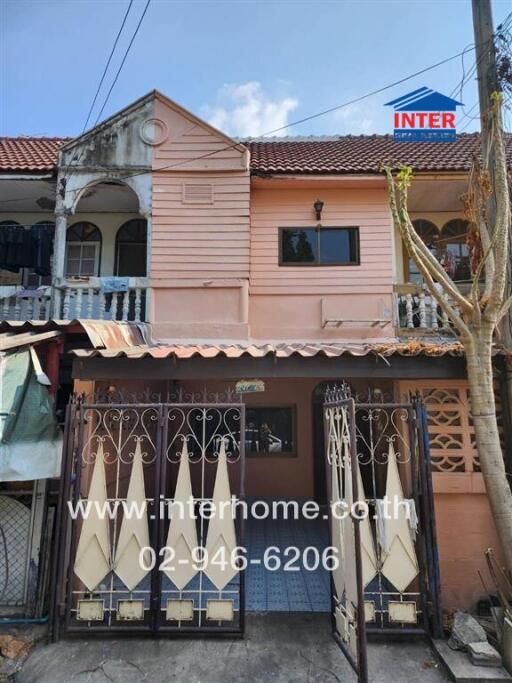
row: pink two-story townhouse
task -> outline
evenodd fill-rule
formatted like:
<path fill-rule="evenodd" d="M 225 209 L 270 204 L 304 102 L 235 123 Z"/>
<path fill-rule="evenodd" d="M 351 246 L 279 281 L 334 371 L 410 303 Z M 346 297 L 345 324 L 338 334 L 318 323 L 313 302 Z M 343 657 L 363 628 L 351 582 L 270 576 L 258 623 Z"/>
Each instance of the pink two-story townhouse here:
<path fill-rule="evenodd" d="M 482 593 L 477 571 L 485 568 L 484 549 L 498 545 L 475 448 L 463 354 L 450 325 L 434 304 L 393 228 L 381 163 L 410 165 L 415 170 L 409 205 L 417 229 L 462 288 L 470 278 L 467 226 L 460 203 L 472 157 L 480 145 L 478 135 L 461 135 L 455 144 L 395 143 L 389 135 L 233 140 L 156 91 L 152 92 L 76 139 L 16 138 L 0 142 L 0 228 L 49 223 L 54 231 L 51 278 L 44 280 L 29 265 L 14 272 L 0 269 L 0 312 L 4 329 L 67 329 L 67 353 L 61 357 L 61 387 L 124 404 L 130 397 L 141 405 L 163 403 L 168 395 L 223 402 L 237 383 L 245 379 L 245 492 L 248 497 L 328 500 L 330 493 L 325 466 L 324 395 L 328 386 L 346 382 L 356 400 L 355 428 L 358 433 L 362 471 L 364 494 L 373 503 L 386 492 L 386 467 L 378 455 L 401 440 L 415 460 L 418 439 L 430 453 L 437 540 L 427 567 L 418 566 L 418 576 L 439 569 L 443 607 L 470 607 Z M 505 358 L 497 346 L 495 360 L 497 393 L 506 443 L 510 416 Z M 428 420 L 424 426 L 405 424 L 394 410 L 409 403 L 411 394 L 422 395 Z M 107 473 L 107 487 L 117 486 L 114 497 L 126 496 L 129 478 Z M 402 467 L 404 496 L 414 498 L 414 469 Z M 369 595 L 369 621 L 375 620 L 375 599 Z M 368 588 L 382 602 L 387 587 Z M 138 327 L 139 343 L 134 343 L 129 328 Z M 419 500 L 427 500 L 429 491 L 418 491 Z"/>

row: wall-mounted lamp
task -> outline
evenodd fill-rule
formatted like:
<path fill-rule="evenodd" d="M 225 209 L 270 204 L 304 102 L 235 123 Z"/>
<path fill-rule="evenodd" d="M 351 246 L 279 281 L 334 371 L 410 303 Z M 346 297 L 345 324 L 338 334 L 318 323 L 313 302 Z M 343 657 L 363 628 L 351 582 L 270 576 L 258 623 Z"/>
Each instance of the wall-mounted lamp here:
<path fill-rule="evenodd" d="M 324 204 L 321 200 L 317 199 L 314 204 L 314 208 L 316 216 L 316 220 L 319 221 L 321 220 L 321 215 Z"/>

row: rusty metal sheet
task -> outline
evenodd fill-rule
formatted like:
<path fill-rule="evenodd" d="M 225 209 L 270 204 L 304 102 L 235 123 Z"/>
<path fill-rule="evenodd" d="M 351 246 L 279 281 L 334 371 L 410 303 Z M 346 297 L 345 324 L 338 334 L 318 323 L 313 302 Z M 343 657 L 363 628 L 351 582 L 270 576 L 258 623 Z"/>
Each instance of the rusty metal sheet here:
<path fill-rule="evenodd" d="M 54 319 L 46 321 L 0 321 L 0 336 L 36 332 L 41 333 L 57 330 L 71 334 L 84 332 L 94 348 L 116 349 L 144 345 L 148 343 L 147 329 L 145 323 L 134 323 L 114 321 L 70 320 L 61 320 Z"/>
<path fill-rule="evenodd" d="M 80 358 L 97 357 L 111 358 L 122 357 L 134 359 L 149 357 L 157 359 L 172 357 L 186 359 L 196 356 L 204 358 L 214 358 L 220 356 L 228 358 L 237 358 L 244 356 L 259 358 L 272 354 L 277 358 L 284 358 L 296 355 L 306 358 L 321 355 L 329 357 L 339 357 L 345 354 L 356 356 L 365 356 L 371 354 L 383 357 L 395 355 L 408 356 L 426 355 L 434 357 L 446 355 L 459 356 L 463 355 L 463 346 L 458 342 L 421 341 L 414 340 L 403 342 L 395 338 L 374 343 L 360 342 L 323 342 L 319 341 L 295 343 L 281 342 L 266 342 L 232 343 L 228 344 L 203 342 L 195 344 L 147 344 L 90 349 L 76 349 L 71 352 Z M 502 353 L 501 349 L 496 346 L 493 353 Z"/>

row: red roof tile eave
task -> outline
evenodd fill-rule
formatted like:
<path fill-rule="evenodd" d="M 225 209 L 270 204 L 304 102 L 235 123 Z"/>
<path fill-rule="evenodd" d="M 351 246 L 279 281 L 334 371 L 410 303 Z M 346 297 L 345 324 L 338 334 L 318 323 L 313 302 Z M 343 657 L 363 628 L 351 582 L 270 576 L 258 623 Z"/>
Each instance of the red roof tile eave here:
<path fill-rule="evenodd" d="M 251 167 L 251 176 L 264 178 L 279 175 L 321 175 L 325 176 L 353 175 L 369 175 L 382 176 L 383 174 L 379 168 L 373 167 L 339 169 L 327 169 L 319 167 L 313 167 L 306 169 L 299 167 L 266 167 L 264 171 L 258 167 Z M 441 167 L 432 165 L 430 166 L 419 166 L 411 165 L 413 173 L 433 173 L 440 174 L 444 173 L 451 174 L 456 173 L 467 174 L 470 169 L 469 165 L 461 166 L 449 166 Z M 400 166 L 397 163 L 395 167 Z"/>
<path fill-rule="evenodd" d="M 44 173 L 55 174 L 57 169 L 58 155 L 59 149 L 71 138 L 39 137 L 4 137 L 0 138 L 0 172 L 17 174 L 22 173 Z"/>
<path fill-rule="evenodd" d="M 281 175 L 285 174 L 318 175 L 379 174 L 382 162 L 396 167 L 407 163 L 416 173 L 468 172 L 474 154 L 480 152 L 479 134 L 461 134 L 456 142 L 447 144 L 433 143 L 429 144 L 413 142 L 394 143 L 391 136 L 374 135 L 364 136 L 341 136 L 331 139 L 312 138 L 307 140 L 285 139 L 250 141 L 245 142 L 251 153 L 251 171 L 253 175 Z M 18 137 L 14 138 L 0 138 L 0 173 L 56 173 L 59 149 L 73 138 Z M 512 166 L 512 135 L 507 134 L 505 140 L 509 162 Z"/>

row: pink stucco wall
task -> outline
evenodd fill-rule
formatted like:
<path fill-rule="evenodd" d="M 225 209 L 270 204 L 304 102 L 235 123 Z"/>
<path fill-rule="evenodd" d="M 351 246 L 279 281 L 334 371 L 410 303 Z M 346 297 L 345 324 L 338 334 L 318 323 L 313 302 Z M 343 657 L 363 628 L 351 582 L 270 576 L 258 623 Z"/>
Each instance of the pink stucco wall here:
<path fill-rule="evenodd" d="M 155 116 L 166 128 L 165 140 L 154 147 L 153 160 L 151 263 L 151 318 L 154 338 L 267 338 L 325 339 L 391 336 L 391 328 L 371 327 L 365 320 L 391 319 L 393 274 L 393 235 L 385 189 L 380 179 L 297 180 L 293 179 L 266 180 L 250 178 L 246 151 L 185 111 L 161 97 L 156 97 Z M 319 196 L 324 203 L 322 226 L 358 226 L 360 235 L 360 266 L 289 267 L 279 266 L 279 227 L 305 227 L 317 225 L 312 204 Z M 323 328 L 323 318 L 350 320 L 342 329 Z M 197 201 L 186 194 L 189 187 L 206 193 Z"/>

